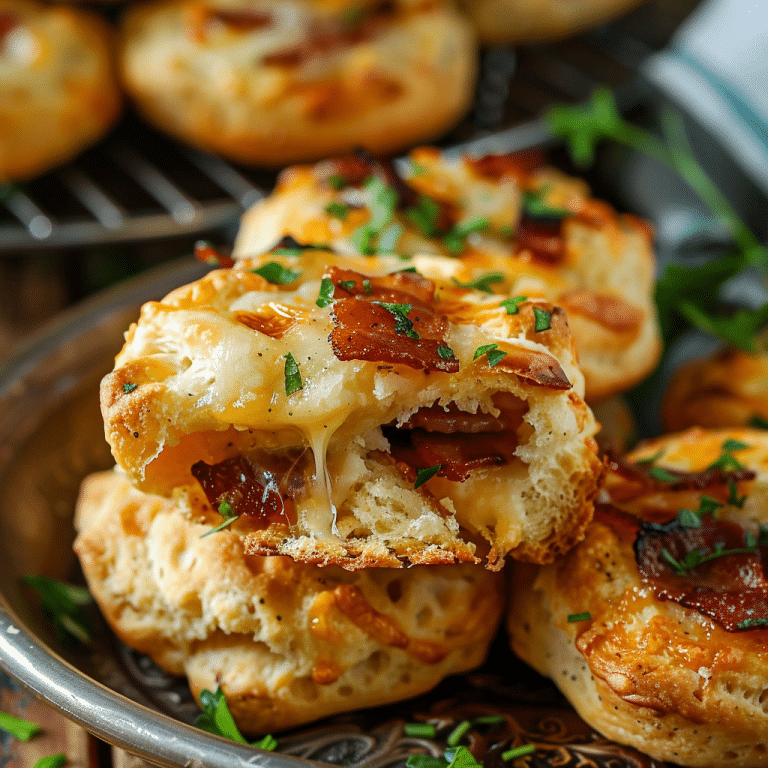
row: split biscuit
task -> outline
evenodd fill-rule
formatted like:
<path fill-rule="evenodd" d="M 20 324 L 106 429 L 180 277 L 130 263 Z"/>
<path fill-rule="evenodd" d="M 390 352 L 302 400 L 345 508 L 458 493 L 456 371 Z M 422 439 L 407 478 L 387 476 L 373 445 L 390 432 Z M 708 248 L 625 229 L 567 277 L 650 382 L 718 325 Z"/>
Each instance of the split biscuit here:
<path fill-rule="evenodd" d="M 597 426 L 582 398 L 583 388 L 565 313 L 544 300 L 509 301 L 509 296 L 457 285 L 452 276 L 459 262 L 439 257 L 345 256 L 310 247 L 293 256 L 282 249 L 210 274 L 143 308 L 100 391 L 105 433 L 117 462 L 140 489 L 166 496 L 204 489 L 214 508 L 237 515 L 250 554 L 286 554 L 297 560 L 356 568 L 485 560 L 491 568 L 501 568 L 505 555 L 546 563 L 579 540 L 590 517 L 601 469 L 594 438 Z"/>

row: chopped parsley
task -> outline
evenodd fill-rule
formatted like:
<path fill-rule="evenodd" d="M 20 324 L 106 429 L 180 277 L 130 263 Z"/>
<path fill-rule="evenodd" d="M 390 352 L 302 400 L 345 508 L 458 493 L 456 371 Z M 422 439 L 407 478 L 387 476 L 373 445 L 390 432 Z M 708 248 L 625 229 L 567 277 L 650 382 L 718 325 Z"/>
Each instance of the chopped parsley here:
<path fill-rule="evenodd" d="M 453 278 L 453 282 L 460 287 L 479 290 L 488 293 L 493 293 L 492 284 L 499 283 L 504 281 L 504 275 L 501 273 L 488 273 L 465 283 Z"/>
<path fill-rule="evenodd" d="M 551 312 L 534 307 L 533 310 L 535 320 L 534 321 L 534 328 L 535 332 L 541 332 L 550 329 L 551 325 Z"/>
<path fill-rule="evenodd" d="M 226 519 L 217 526 L 201 534 L 200 538 L 203 538 L 209 535 L 220 531 L 235 521 L 239 517 L 234 512 L 230 503 L 225 501 L 219 503 L 218 512 Z"/>
<path fill-rule="evenodd" d="M 590 612 L 582 612 L 578 613 L 568 614 L 567 620 L 569 623 L 573 623 L 578 622 L 589 620 L 592 618 Z"/>
<path fill-rule="evenodd" d="M 68 763 L 65 753 L 59 753 L 53 755 L 44 757 L 37 761 L 33 767 L 34 768 L 60 768 Z"/>
<path fill-rule="evenodd" d="M 133 391 L 137 388 L 137 384 L 136 384 L 132 382 L 127 382 L 122 385 L 123 392 L 127 394 Z"/>
<path fill-rule="evenodd" d="M 507 750 L 501 754 L 501 759 L 506 762 L 521 757 L 535 753 L 536 747 L 532 744 L 525 744 Z"/>
<path fill-rule="evenodd" d="M 23 583 L 33 588 L 41 600 L 41 609 L 44 617 L 53 624 L 60 641 L 64 642 L 68 639 L 74 638 L 83 643 L 89 642 L 92 636 L 92 617 L 84 608 L 93 601 L 87 587 L 65 583 L 45 576 L 33 575 L 21 578 Z"/>
<path fill-rule="evenodd" d="M 318 297 L 315 302 L 317 306 L 323 308 L 333 303 L 334 301 L 334 295 L 335 289 L 332 280 L 329 278 L 323 278 L 321 281 L 319 293 Z"/>
<path fill-rule="evenodd" d="M 748 422 L 748 426 L 755 428 L 761 429 L 768 430 L 768 420 L 759 415 L 753 415 Z"/>
<path fill-rule="evenodd" d="M 523 192 L 522 200 L 523 208 L 526 214 L 535 218 L 561 219 L 572 214 L 570 210 L 555 208 L 550 206 L 544 201 L 548 192 L 548 187 L 543 187 L 536 190 L 529 190 Z"/>
<path fill-rule="evenodd" d="M 277 740 L 270 734 L 255 742 L 248 742 L 241 734 L 229 710 L 223 691 L 220 685 L 214 693 L 205 688 L 200 692 L 199 699 L 202 712 L 197 716 L 194 722 L 195 726 L 205 731 L 231 740 L 243 744 L 245 744 L 273 752 L 277 746 Z"/>
<path fill-rule="evenodd" d="M 680 478 L 667 470 L 661 467 L 653 466 L 649 471 L 649 475 L 653 478 L 662 482 L 669 483 L 678 482 Z"/>
<path fill-rule="evenodd" d="M 355 280 L 347 280 L 345 281 L 339 281 L 338 284 L 341 288 L 349 292 L 353 291 L 355 287 Z"/>
<path fill-rule="evenodd" d="M 727 482 L 729 490 L 728 504 L 742 509 L 746 499 L 746 495 L 742 496 L 738 496 L 738 489 L 736 483 L 730 477 Z"/>
<path fill-rule="evenodd" d="M 722 557 L 739 554 L 749 554 L 754 553 L 757 543 L 753 534 L 747 532 L 745 536 L 745 548 L 726 549 L 723 542 L 716 542 L 711 553 L 705 554 L 704 550 L 694 550 L 685 554 L 681 560 L 675 559 L 666 548 L 662 549 L 661 555 L 677 575 L 686 576 L 688 572 L 702 564 Z"/>
<path fill-rule="evenodd" d="M 420 338 L 418 333 L 413 329 L 414 323 L 407 315 L 412 311 L 412 304 L 404 304 L 381 302 L 373 302 L 390 312 L 395 317 L 395 332 L 404 334 L 410 338 L 415 339 Z"/>
<path fill-rule="evenodd" d="M 437 348 L 438 355 L 442 359 L 450 359 L 455 356 L 453 351 L 451 347 L 442 345 Z"/>
<path fill-rule="evenodd" d="M 343 176 L 339 174 L 331 174 L 325 181 L 335 190 L 339 191 L 345 188 L 348 184 L 347 179 Z"/>
<path fill-rule="evenodd" d="M 403 727 L 403 731 L 406 736 L 417 738 L 434 738 L 437 733 L 435 725 L 430 723 L 406 723 Z"/>
<path fill-rule="evenodd" d="M 344 220 L 350 211 L 350 206 L 336 201 L 334 201 L 325 206 L 325 212 L 335 218 L 342 220 Z"/>
<path fill-rule="evenodd" d="M 301 272 L 288 269 L 277 262 L 272 261 L 250 271 L 259 275 L 272 284 L 276 284 L 283 285 L 293 283 L 301 274 Z"/>
<path fill-rule="evenodd" d="M 711 469 L 720 468 L 726 471 L 736 471 L 744 469 L 744 465 L 732 455 L 733 451 L 741 450 L 749 446 L 737 440 L 729 439 L 722 444 L 722 452 L 720 457 L 707 467 L 707 470 Z"/>
<path fill-rule="evenodd" d="M 289 352 L 284 355 L 285 361 L 284 371 L 285 389 L 286 396 L 289 396 L 298 391 L 303 389 L 303 383 L 298 364 L 292 354 Z"/>
<path fill-rule="evenodd" d="M 458 746 L 458 747 L 446 749 L 443 759 L 424 754 L 410 755 L 406 762 L 407 768 L 482 768 L 482 763 L 479 763 L 469 750 L 464 746 Z"/>
<path fill-rule="evenodd" d="M 441 463 L 430 467 L 417 470 L 417 478 L 414 484 L 414 490 L 424 484 L 438 473 L 442 467 Z"/>
<path fill-rule="evenodd" d="M 477 347 L 472 360 L 476 360 L 485 354 L 489 364 L 492 368 L 501 361 L 508 353 L 498 349 L 498 344 L 493 343 Z"/>
<path fill-rule="evenodd" d="M 509 315 L 519 314 L 519 305 L 528 300 L 528 296 L 516 296 L 505 300 L 500 303 L 500 307 L 503 307 Z"/>
<path fill-rule="evenodd" d="M 737 628 L 741 630 L 745 629 L 749 629 L 757 627 L 764 627 L 768 626 L 768 618 L 750 618 L 742 621 L 737 624 Z"/>
<path fill-rule="evenodd" d="M 29 721 L 12 716 L 0 711 L 0 728 L 9 733 L 17 739 L 26 742 L 42 730 L 39 726 Z"/>
<path fill-rule="evenodd" d="M 423 237 L 432 237 L 439 234 L 438 223 L 441 212 L 441 208 L 440 204 L 428 196 L 421 194 L 418 198 L 416 205 L 410 207 L 405 210 L 405 216 L 416 228 Z"/>

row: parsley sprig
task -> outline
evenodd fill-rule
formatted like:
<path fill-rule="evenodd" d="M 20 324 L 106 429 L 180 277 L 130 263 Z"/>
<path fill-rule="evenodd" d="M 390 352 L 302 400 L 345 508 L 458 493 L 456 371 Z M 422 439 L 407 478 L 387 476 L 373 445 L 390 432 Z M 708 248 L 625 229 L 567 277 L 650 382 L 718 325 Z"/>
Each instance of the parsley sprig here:
<path fill-rule="evenodd" d="M 289 396 L 298 391 L 303 389 L 303 382 L 300 371 L 299 366 L 292 353 L 288 352 L 283 356 L 285 360 L 284 370 L 285 396 Z"/>
<path fill-rule="evenodd" d="M 726 227 L 735 245 L 735 251 L 721 259 L 696 266 L 668 265 L 656 285 L 655 295 L 663 335 L 667 345 L 688 326 L 696 327 L 750 353 L 757 352 L 757 333 L 768 324 L 768 303 L 755 309 L 740 308 L 728 316 L 719 312 L 719 295 L 724 283 L 746 269 L 755 267 L 768 272 L 768 249 L 762 245 L 697 161 L 688 142 L 680 115 L 669 108 L 662 113 L 663 139 L 627 121 L 621 116 L 611 93 L 606 89 L 597 89 L 585 104 L 574 106 L 556 106 L 547 113 L 546 120 L 551 131 L 565 140 L 575 163 L 586 167 L 594 161 L 596 146 L 603 140 L 610 139 L 645 154 L 676 171 Z"/>
<path fill-rule="evenodd" d="M 39 575 L 31 575 L 22 578 L 22 582 L 33 588 L 40 598 L 43 616 L 52 623 L 61 642 L 65 642 L 73 638 L 83 643 L 90 642 L 92 635 L 92 617 L 84 608 L 94 600 L 86 587 L 62 582 L 52 578 Z"/>
<path fill-rule="evenodd" d="M 412 305 L 407 303 L 405 304 L 381 302 L 372 302 L 382 307 L 391 313 L 395 319 L 395 331 L 404 334 L 410 338 L 415 339 L 420 338 L 418 333 L 414 329 L 414 322 L 408 316 L 412 309 Z"/>
<path fill-rule="evenodd" d="M 223 522 L 202 534 L 201 534 L 200 538 L 204 538 L 225 528 L 238 519 L 238 515 L 234 513 L 233 509 L 230 503 L 226 501 L 222 501 L 219 505 L 218 512 L 225 518 Z"/>
<path fill-rule="evenodd" d="M 241 734 L 229 710 L 222 688 L 219 686 L 215 692 L 205 689 L 201 691 L 199 698 L 202 711 L 193 722 L 195 726 L 210 733 L 227 738 L 238 743 L 245 744 L 269 751 L 274 751 L 278 743 L 274 736 L 268 735 L 254 742 L 248 742 Z"/>
<path fill-rule="evenodd" d="M 495 272 L 481 275 L 467 282 L 462 282 L 453 277 L 453 282 L 458 286 L 464 288 L 473 289 L 492 294 L 493 292 L 491 285 L 505 281 L 502 273 Z"/>

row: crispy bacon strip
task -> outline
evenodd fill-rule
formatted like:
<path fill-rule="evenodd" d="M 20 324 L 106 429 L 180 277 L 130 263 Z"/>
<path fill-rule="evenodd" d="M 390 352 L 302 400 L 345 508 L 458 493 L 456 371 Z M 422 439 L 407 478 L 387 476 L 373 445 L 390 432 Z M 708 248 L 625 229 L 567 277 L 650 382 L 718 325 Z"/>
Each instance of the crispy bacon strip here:
<path fill-rule="evenodd" d="M 659 601 L 671 600 L 708 616 L 729 632 L 761 628 L 760 619 L 768 621 L 768 583 L 764 570 L 768 553 L 764 548 L 756 547 L 750 552 L 725 555 L 703 563 L 684 575 L 676 574 L 665 558 L 664 552 L 680 563 L 688 553 L 699 551 L 705 554 L 713 552 L 717 544 L 727 551 L 745 549 L 745 531 L 735 523 L 704 514 L 699 528 L 684 528 L 674 521 L 666 525 L 646 524 L 641 527 L 635 543 L 636 558 L 642 581 L 652 586 Z"/>
<path fill-rule="evenodd" d="M 502 348 L 507 354 L 494 366 L 493 370 L 503 370 L 515 374 L 521 379 L 540 386 L 558 390 L 569 390 L 572 385 L 556 358 L 548 353 L 504 346 Z"/>
<path fill-rule="evenodd" d="M 17 26 L 21 23 L 20 17 L 12 11 L 3 9 L 5 10 L 0 10 L 0 45 L 4 42 L 5 37 Z"/>
<path fill-rule="evenodd" d="M 521 182 L 537 170 L 543 167 L 546 162 L 546 157 L 542 149 L 535 148 L 512 153 L 486 156 L 479 158 L 465 160 L 475 172 L 480 176 L 493 181 L 497 181 L 505 177 L 512 177 Z"/>
<path fill-rule="evenodd" d="M 224 502 L 230 505 L 232 514 L 249 516 L 256 519 L 265 528 L 273 523 L 296 524 L 296 515 L 292 497 L 296 492 L 297 479 L 292 472 L 299 459 L 282 463 L 287 465 L 267 470 L 244 456 L 237 456 L 212 465 L 200 461 L 192 466 L 191 471 L 202 487 L 210 504 L 216 509 Z"/>
<path fill-rule="evenodd" d="M 558 264 L 565 258 L 566 252 L 564 239 L 561 232 L 561 220 L 542 220 L 527 216 L 523 213 L 515 235 L 517 253 L 528 251 L 537 260 L 550 264 Z"/>
<path fill-rule="evenodd" d="M 447 346 L 444 337 L 447 327 L 446 319 L 435 314 L 429 305 L 434 294 L 434 283 L 418 274 L 404 271 L 377 278 L 368 278 L 359 273 L 332 267 L 326 274 L 333 284 L 335 302 L 332 309 L 334 327 L 330 335 L 331 346 L 338 359 L 402 364 L 420 370 L 449 372 L 454 373 L 459 370 L 459 360 L 453 356 L 446 358 L 440 355 L 439 348 Z M 406 312 L 385 307 L 387 304 L 411 308 Z"/>

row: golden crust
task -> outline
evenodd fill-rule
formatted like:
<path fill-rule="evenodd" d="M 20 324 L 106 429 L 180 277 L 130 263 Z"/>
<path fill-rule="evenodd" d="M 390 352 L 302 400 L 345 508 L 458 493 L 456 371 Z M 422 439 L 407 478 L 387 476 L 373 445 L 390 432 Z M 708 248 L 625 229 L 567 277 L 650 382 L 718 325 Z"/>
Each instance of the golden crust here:
<path fill-rule="evenodd" d="M 655 265 L 650 227 L 633 216 L 621 215 L 606 204 L 591 197 L 586 185 L 536 161 L 535 154 L 474 159 L 446 157 L 428 147 L 410 152 L 410 171 L 401 171 L 413 193 L 433 199 L 458 227 L 482 220 L 489 224 L 455 243 L 443 235 L 429 237 L 403 206 L 394 212 L 393 222 L 403 231 L 388 249 L 402 254 L 427 253 L 458 257 L 463 266 L 454 276 L 466 282 L 482 274 L 501 272 L 508 278 L 504 288 L 514 295 L 541 296 L 566 309 L 586 382 L 586 398 L 590 404 L 631 388 L 655 368 L 662 350 L 652 295 Z M 271 248 L 287 234 L 300 242 L 329 244 L 338 252 L 361 252 L 358 233 L 372 218 L 361 179 L 379 172 L 374 164 L 369 172 L 360 172 L 363 160 L 343 158 L 310 166 L 295 166 L 283 172 L 273 193 L 244 214 L 234 248 L 234 257 L 245 257 Z M 523 195 L 540 195 L 548 208 L 568 211 L 559 232 L 522 235 Z M 337 190 L 329 181 L 352 168 L 361 180 Z M 532 249 L 537 237 L 547 242 L 558 241 L 560 253 L 541 254 Z M 332 211 L 341 206 L 341 215 Z"/>
<path fill-rule="evenodd" d="M 230 529 L 199 538 L 211 526 L 193 522 L 172 502 L 136 491 L 122 473 L 111 471 L 89 476 L 83 483 L 75 517 L 79 534 L 74 545 L 90 588 L 109 624 L 120 638 L 174 674 L 186 674 L 194 694 L 221 686 L 240 729 L 250 733 L 281 730 L 339 712 L 397 701 L 427 691 L 447 675 L 468 670 L 482 663 L 498 625 L 503 599 L 499 577 L 477 566 L 430 567 L 401 570 L 375 569 L 354 574 L 335 568 L 300 565 L 284 557 L 262 558 L 243 554 L 242 534 Z"/>
<path fill-rule="evenodd" d="M 768 422 L 768 351 L 752 355 L 737 349 L 724 348 L 706 357 L 685 363 L 676 370 L 667 387 L 662 406 L 662 419 L 667 430 L 676 431 L 695 426 L 717 428 L 733 426 L 747 426 L 757 418 Z"/>
<path fill-rule="evenodd" d="M 102 136 L 118 117 L 122 100 L 112 60 L 112 32 L 103 20 L 93 14 L 67 7 L 45 5 L 31 0 L 0 0 L 0 182 L 34 176 L 67 160 Z"/>
<path fill-rule="evenodd" d="M 530 299 L 511 315 L 500 304 L 506 296 L 458 287 L 450 278 L 459 262 L 437 257 L 417 257 L 406 267 L 398 257 L 334 257 L 312 248 L 299 257 L 270 255 L 217 271 L 144 307 L 100 392 L 106 436 L 117 461 L 141 489 L 167 496 L 200 490 L 192 465 L 221 467 L 245 457 L 290 485 L 280 512 L 249 515 L 238 523 L 252 528 L 246 538 L 250 552 L 284 554 L 305 562 L 338 564 L 346 568 L 395 565 L 401 559 L 412 563 L 461 562 L 485 556 L 490 567 L 501 568 L 506 554 L 546 562 L 579 539 L 590 516 L 601 468 L 594 444 L 595 422 L 581 395 L 583 385 L 564 313 L 542 300 Z M 356 283 L 324 275 L 357 276 L 358 285 L 409 281 L 425 289 L 423 300 L 407 293 L 395 302 L 418 301 L 426 315 L 417 329 L 439 326 L 439 340 L 392 331 L 382 344 L 374 335 L 346 359 L 343 347 L 359 330 L 340 321 L 342 308 L 372 308 L 372 303 L 355 297 L 317 306 L 323 278 L 334 291 Z M 268 263 L 298 273 L 288 285 L 273 284 L 254 272 Z M 298 365 L 303 388 L 287 396 L 285 368 L 288 353 Z M 435 355 L 423 369 L 418 350 L 430 343 L 450 352 L 448 360 Z M 421 485 L 414 467 L 438 465 L 438 474 Z M 549 330 L 534 331 L 534 309 L 549 314 Z M 492 365 L 480 352 L 490 344 L 506 354 Z M 370 329 L 396 320 L 378 306 Z M 427 463 L 420 466 L 400 441 L 418 439 L 413 448 Z M 504 439 L 491 449 L 482 447 L 495 431 Z M 466 443 L 456 468 L 450 451 Z M 485 539 L 492 548 L 487 553 L 475 547 Z M 270 315 L 284 319 L 285 324 L 264 321 Z M 415 362 L 399 355 L 417 350 Z M 474 456 L 478 462 L 462 468 Z"/>
<path fill-rule="evenodd" d="M 551 676 L 586 721 L 609 738 L 631 745 L 657 759 L 692 766 L 736 766 L 751 768 L 768 765 L 764 736 L 768 727 L 765 629 L 729 632 L 709 618 L 672 600 L 659 601 L 639 576 L 633 548 L 634 529 L 601 517 L 589 526 L 584 540 L 555 565 L 537 569 L 531 566 L 516 567 L 508 626 L 514 651 L 542 673 Z M 725 440 L 736 440 L 749 446 L 736 452 L 739 461 L 758 474 L 749 484 L 743 508 L 723 507 L 719 514 L 749 527 L 768 521 L 768 433 L 742 429 L 708 431 L 697 429 L 647 442 L 628 457 L 632 460 L 650 459 L 665 451 L 655 463 L 671 470 L 697 472 L 720 457 Z M 568 615 L 589 612 L 589 620 L 568 622 Z M 661 504 L 665 494 L 646 497 L 649 505 Z M 668 493 L 670 505 L 676 505 L 674 493 Z M 611 493 L 621 492 L 620 483 Z"/>
<path fill-rule="evenodd" d="M 541 41 L 562 38 L 600 24 L 617 17 L 639 4 L 643 0 L 581 0 L 577 2 L 570 0 L 459 0 L 460 5 L 474 23 L 482 42 L 492 44 Z"/>
<path fill-rule="evenodd" d="M 397 0 L 388 11 L 372 3 L 325 3 L 314 0 L 282 0 L 278 2 L 163 0 L 131 9 L 124 18 L 120 62 L 125 87 L 149 120 L 181 139 L 244 163 L 272 166 L 349 151 L 360 145 L 376 153 L 392 153 L 416 142 L 439 135 L 459 119 L 471 103 L 476 73 L 476 47 L 471 25 L 444 1 Z"/>

